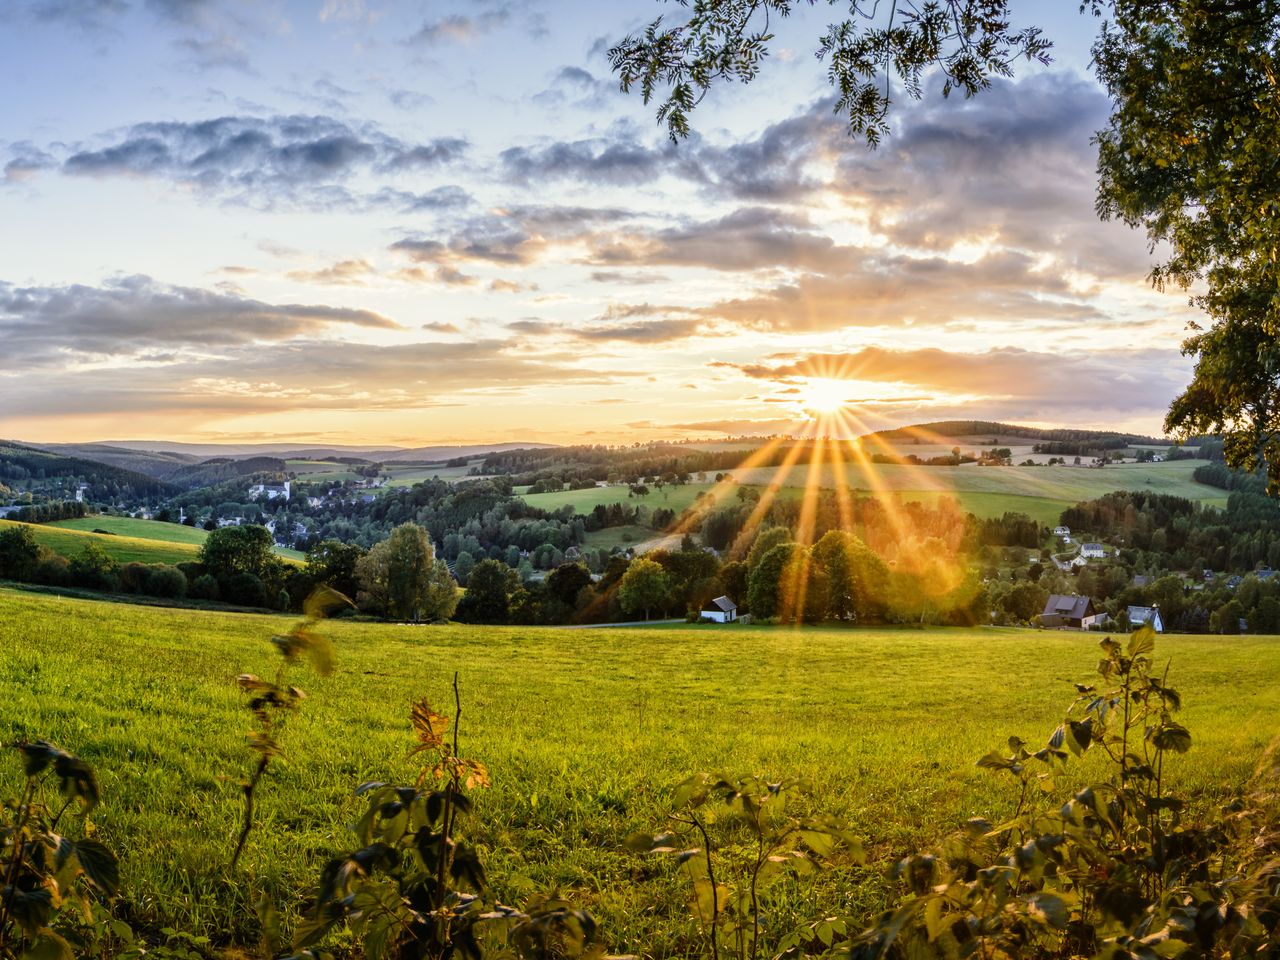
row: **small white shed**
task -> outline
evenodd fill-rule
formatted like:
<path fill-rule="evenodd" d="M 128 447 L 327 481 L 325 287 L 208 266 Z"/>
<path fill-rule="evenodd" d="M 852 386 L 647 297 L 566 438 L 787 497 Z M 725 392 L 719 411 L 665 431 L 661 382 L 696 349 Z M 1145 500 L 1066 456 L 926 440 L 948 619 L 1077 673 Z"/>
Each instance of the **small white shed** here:
<path fill-rule="evenodd" d="M 728 596 L 720 596 L 710 601 L 700 613 L 701 619 L 722 623 L 734 622 L 737 618 L 737 605 Z"/>

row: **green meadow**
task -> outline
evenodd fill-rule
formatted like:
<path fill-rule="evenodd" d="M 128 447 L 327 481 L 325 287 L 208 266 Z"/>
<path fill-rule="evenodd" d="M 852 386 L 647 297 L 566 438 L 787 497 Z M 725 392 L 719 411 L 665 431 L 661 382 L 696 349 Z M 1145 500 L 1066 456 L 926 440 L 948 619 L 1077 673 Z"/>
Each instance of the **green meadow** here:
<path fill-rule="evenodd" d="M 104 530 L 115 535 L 145 540 L 173 543 L 202 545 L 209 533 L 201 528 L 180 524 L 118 516 L 89 516 L 81 518 L 59 521 L 46 525 L 51 527 L 89 532 Z"/>
<path fill-rule="evenodd" d="M 88 525 L 88 529 L 79 529 L 58 524 L 28 524 L 37 542 L 66 557 L 72 557 L 81 552 L 88 543 L 96 544 L 119 563 L 135 562 L 172 564 L 198 560 L 199 542 L 179 542 L 147 536 L 93 533 L 94 528 L 111 529 L 112 521 L 119 518 L 93 517 L 71 522 Z M 21 525 L 14 521 L 0 520 L 0 529 Z M 156 527 L 173 525 L 155 523 Z M 135 523 L 154 523 L 150 521 L 135 521 Z"/>
<path fill-rule="evenodd" d="M 685 888 L 670 863 L 648 861 L 622 849 L 629 832 L 664 830 L 671 786 L 697 770 L 803 777 L 812 783 L 812 808 L 848 817 L 873 854 L 869 867 L 832 871 L 813 888 L 783 885 L 769 907 L 779 922 L 825 911 L 863 920 L 886 902 L 885 865 L 976 815 L 1005 816 L 1016 802 L 1012 786 L 973 763 L 1014 733 L 1036 742 L 1048 737 L 1074 694 L 1071 680 L 1088 680 L 1097 660 L 1097 635 L 1005 629 L 799 629 L 737 626 L 564 630 L 541 628 L 388 625 L 338 621 L 326 625 L 337 653 L 337 671 L 324 678 L 301 666 L 290 677 L 309 697 L 280 734 L 286 756 L 259 788 L 258 825 L 235 878 L 227 870 L 241 811 L 238 783 L 252 762 L 244 741 L 252 722 L 234 680 L 239 673 L 274 674 L 278 662 L 269 638 L 289 626 L 289 617 L 146 608 L 0 590 L 0 742 L 41 736 L 85 757 L 99 769 L 105 802 L 92 816 L 100 837 L 121 854 L 125 907 L 136 925 L 204 932 L 222 945 L 255 941 L 254 900 L 265 892 L 292 921 L 328 857 L 349 847 L 348 827 L 362 809 L 352 790 L 366 779 L 414 780 L 407 716 L 410 700 L 425 696 L 444 709 L 455 670 L 462 694 L 461 753 L 489 765 L 494 787 L 475 796 L 476 813 L 465 829 L 478 842 L 498 895 L 513 901 L 553 887 L 595 913 L 608 951 L 650 957 L 684 955 L 693 931 L 684 909 Z M 1208 809 L 1230 795 L 1280 728 L 1280 638 L 1161 637 L 1157 655 L 1170 661 L 1169 681 L 1182 692 L 1195 747 L 1167 773 Z M 15 756 L 2 769 L 11 788 L 19 781 Z"/>
<path fill-rule="evenodd" d="M 1070 466 L 1005 467 L 991 468 L 973 465 L 925 467 L 888 464 L 845 464 L 841 470 L 828 463 L 815 471 L 803 465 L 785 472 L 777 467 L 740 468 L 730 471 L 740 484 L 761 487 L 778 484 L 780 497 L 799 497 L 810 483 L 829 490 L 839 483 L 860 494 L 890 494 L 908 502 L 933 504 L 947 496 L 957 501 L 961 509 L 982 518 L 996 517 L 1008 512 L 1021 512 L 1046 525 L 1055 525 L 1064 509 L 1116 490 L 1144 490 L 1179 496 L 1222 508 L 1227 504 L 1223 490 L 1193 481 L 1192 472 L 1202 461 L 1185 460 L 1151 464 L 1118 464 L 1099 469 Z M 645 497 L 631 497 L 625 485 L 538 494 L 522 494 L 527 503 L 550 511 L 569 505 L 578 513 L 589 513 L 596 505 L 616 503 L 672 508 L 678 514 L 693 504 L 700 493 L 713 490 L 715 484 L 690 484 L 650 490 Z"/>
<path fill-rule="evenodd" d="M 208 535 L 203 529 L 162 522 L 110 516 L 92 516 L 46 524 L 29 524 L 37 542 L 67 557 L 75 556 L 89 543 L 95 543 L 119 563 L 137 562 L 173 564 L 197 560 L 200 546 Z M 288 560 L 300 561 L 305 557 L 302 552 L 291 548 L 275 546 L 276 554 Z M 0 529 L 20 525 L 17 521 L 0 520 Z"/>

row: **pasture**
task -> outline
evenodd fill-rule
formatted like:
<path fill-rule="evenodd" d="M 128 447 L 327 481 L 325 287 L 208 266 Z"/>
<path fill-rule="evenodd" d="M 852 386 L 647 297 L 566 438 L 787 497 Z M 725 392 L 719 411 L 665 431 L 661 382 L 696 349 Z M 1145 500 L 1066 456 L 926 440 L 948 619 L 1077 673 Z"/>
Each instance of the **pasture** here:
<path fill-rule="evenodd" d="M 161 522 L 109 516 L 91 516 L 48 524 L 29 524 L 37 542 L 68 558 L 80 553 L 87 543 L 95 543 L 119 563 L 137 562 L 173 564 L 197 560 L 200 546 L 208 536 L 208 532 L 202 529 Z M 305 557 L 301 551 L 277 545 L 274 550 L 277 555 L 292 561 L 301 561 Z M 0 529 L 21 524 L 16 521 L 0 520 Z M 110 533 L 94 533 L 102 529 Z"/>
<path fill-rule="evenodd" d="M 72 522 L 90 524 L 87 530 L 56 524 L 29 524 L 37 543 L 69 558 L 78 554 L 90 543 L 98 545 L 109 556 L 121 564 L 133 562 L 173 564 L 198 560 L 199 543 L 185 542 L 126 535 L 93 533 L 94 528 L 111 529 L 110 522 L 118 518 L 91 517 Z M 0 520 L 0 530 L 13 526 L 24 525 L 14 521 Z M 140 523 L 153 523 L 149 521 L 136 521 Z M 155 526 L 172 526 L 159 523 Z"/>
<path fill-rule="evenodd" d="M 778 497 L 799 497 L 810 483 L 829 490 L 841 482 L 859 495 L 878 494 L 900 497 L 905 502 L 935 503 L 946 495 L 955 499 L 962 509 L 984 519 L 1019 511 L 1046 525 L 1056 525 L 1062 511 L 1084 500 L 1090 500 L 1116 490 L 1145 490 L 1184 497 L 1222 508 L 1227 501 L 1224 490 L 1195 482 L 1191 475 L 1200 461 L 1187 460 L 1150 464 L 1118 464 L 1099 469 L 1070 466 L 1037 467 L 917 466 L 846 463 L 841 470 L 828 463 L 817 469 L 799 465 L 784 473 L 779 467 L 738 468 L 730 471 L 740 484 L 761 487 L 779 483 Z M 667 507 L 679 514 L 693 504 L 700 493 L 714 490 L 714 484 L 689 484 L 653 489 L 644 497 L 631 496 L 626 486 L 595 487 L 582 490 L 522 495 L 526 502 L 550 511 L 569 505 L 584 515 L 600 504 L 622 503 L 656 508 Z M 720 496 L 732 495 L 732 489 L 722 489 Z"/>
<path fill-rule="evenodd" d="M 1069 680 L 1090 680 L 1098 635 L 999 629 L 799 629 L 733 626 L 597 630 L 330 623 L 338 670 L 326 678 L 299 667 L 290 679 L 310 695 L 279 737 L 286 756 L 259 789 L 258 823 L 236 878 L 226 872 L 241 812 L 238 782 L 252 763 L 243 738 L 252 724 L 234 680 L 239 673 L 274 674 L 278 662 L 269 638 L 292 622 L 287 617 L 132 607 L 0 590 L 0 741 L 44 736 L 97 765 L 105 802 L 93 815 L 98 835 L 121 853 L 124 896 L 137 923 L 207 933 L 220 943 L 255 941 L 253 901 L 264 892 L 292 919 L 329 855 L 351 848 L 347 828 L 362 809 L 351 790 L 365 779 L 414 780 L 406 711 L 422 695 L 445 708 L 455 669 L 462 691 L 461 753 L 488 763 L 495 785 L 475 796 L 476 812 L 464 829 L 478 841 L 497 894 L 511 901 L 553 886 L 596 914 L 607 950 L 649 957 L 682 955 L 693 930 L 684 912 L 685 886 L 670 863 L 646 861 L 622 848 L 629 832 L 663 830 L 670 787 L 697 769 L 809 779 L 814 809 L 846 816 L 868 843 L 874 863 L 822 876 L 819 907 L 785 885 L 771 909 L 785 920 L 827 909 L 860 922 L 886 902 L 885 864 L 976 815 L 1005 816 L 1016 802 L 1012 786 L 973 762 L 1016 732 L 1034 743 L 1048 736 L 1075 692 Z M 1166 773 L 1210 808 L 1228 796 L 1280 728 L 1280 639 L 1256 637 L 1161 637 L 1156 655 L 1168 659 L 1196 745 Z M 16 757 L 1 769 L 11 787 L 19 780 Z"/>
<path fill-rule="evenodd" d="M 198 527 L 158 521 L 115 516 L 97 515 L 54 522 L 47 525 L 55 528 L 92 532 L 96 530 L 104 530 L 119 536 L 162 542 L 201 545 L 208 536 L 208 532 Z"/>

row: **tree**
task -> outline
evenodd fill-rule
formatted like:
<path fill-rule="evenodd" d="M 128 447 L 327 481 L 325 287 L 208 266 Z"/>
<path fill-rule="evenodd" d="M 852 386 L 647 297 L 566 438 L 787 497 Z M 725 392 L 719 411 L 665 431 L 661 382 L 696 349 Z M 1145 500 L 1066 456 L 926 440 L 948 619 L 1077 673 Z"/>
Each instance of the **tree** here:
<path fill-rule="evenodd" d="M 825 534 L 812 549 L 813 562 L 825 573 L 827 588 L 827 618 L 862 623 L 879 619 L 884 615 L 887 598 L 889 571 L 884 562 L 857 537 L 847 532 L 832 530 Z"/>
<path fill-rule="evenodd" d="M 558 567 L 547 577 L 546 584 L 547 593 L 572 611 L 576 605 L 580 592 L 592 582 L 589 571 L 579 563 L 564 563 Z"/>
<path fill-rule="evenodd" d="M 618 589 L 618 598 L 623 610 L 631 614 L 643 612 L 646 622 L 650 617 L 650 613 L 653 608 L 664 608 L 669 601 L 670 587 L 668 577 L 662 566 L 654 561 L 641 558 L 632 562 L 619 582 Z"/>
<path fill-rule="evenodd" d="M 1192 384 L 1170 407 L 1165 428 L 1181 436 L 1221 432 L 1226 463 L 1251 470 L 1265 462 L 1273 494 L 1280 486 L 1280 318 L 1280 209 L 1275 176 L 1275 145 L 1280 134 L 1280 100 L 1276 95 L 1276 46 L 1280 33 L 1280 8 L 1271 2 L 1245 3 L 1227 0 L 1120 0 L 1094 51 L 1098 74 L 1116 104 L 1106 129 L 1099 134 L 1099 213 L 1144 228 L 1153 246 L 1160 243 L 1169 256 L 1151 272 L 1156 286 L 1203 284 L 1191 301 L 1206 312 L 1213 325 L 1184 342 L 1184 353 L 1198 357 Z"/>
<path fill-rule="evenodd" d="M 457 618 L 463 622 L 497 624 L 510 622 L 510 598 L 520 586 L 519 578 L 515 571 L 500 561 L 486 559 L 475 565 L 470 574 L 465 593 L 457 607 Z"/>
<path fill-rule="evenodd" d="M 887 119 L 895 85 L 909 97 L 920 98 L 922 76 L 930 67 L 939 67 L 944 77 L 943 95 L 960 90 L 968 97 L 990 86 L 992 76 L 1011 76 L 1011 64 L 1020 57 L 1047 63 L 1049 43 L 1035 27 L 1013 32 L 1009 23 L 1010 0 L 941 0 L 937 3 L 880 5 L 873 0 L 848 0 L 849 16 L 828 26 L 817 45 L 816 56 L 827 64 L 828 77 L 838 96 L 835 111 L 846 119 L 850 132 L 875 145 L 889 129 Z M 624 92 L 638 86 L 645 104 L 660 98 L 657 117 L 674 141 L 690 135 L 689 115 L 715 83 L 726 81 L 749 82 L 757 76 L 771 43 L 770 19 L 788 17 L 798 5 L 794 0 L 688 0 L 689 15 L 680 22 L 667 26 L 659 16 L 640 34 L 630 35 L 607 52 Z"/>
<path fill-rule="evenodd" d="M 777 616 L 787 604 L 784 582 L 785 573 L 791 568 L 793 556 L 800 548 L 792 542 L 783 542 L 769 549 L 755 564 L 751 564 L 748 582 L 748 603 L 754 618 L 769 618 Z"/>
<path fill-rule="evenodd" d="M 221 582 L 236 574 L 245 573 L 265 580 L 275 559 L 273 552 L 274 542 L 270 533 L 265 527 L 253 525 L 220 528 L 212 531 L 201 547 L 199 559 L 204 570 Z"/>
<path fill-rule="evenodd" d="M 31 528 L 25 525 L 19 525 L 0 531 L 0 578 L 21 581 L 28 581 L 33 577 L 38 559 L 39 549 Z"/>
<path fill-rule="evenodd" d="M 348 597 L 354 597 L 360 588 L 356 572 L 357 563 L 365 554 L 365 550 L 358 545 L 327 539 L 313 545 L 306 553 L 306 570 L 314 583 L 327 585 Z"/>
<path fill-rule="evenodd" d="M 398 620 L 445 619 L 452 615 L 456 606 L 456 588 L 444 562 L 435 560 L 434 550 L 425 530 L 415 523 L 406 523 L 395 528 L 387 539 L 374 546 L 356 565 L 356 574 L 363 589 L 363 605 Z"/>

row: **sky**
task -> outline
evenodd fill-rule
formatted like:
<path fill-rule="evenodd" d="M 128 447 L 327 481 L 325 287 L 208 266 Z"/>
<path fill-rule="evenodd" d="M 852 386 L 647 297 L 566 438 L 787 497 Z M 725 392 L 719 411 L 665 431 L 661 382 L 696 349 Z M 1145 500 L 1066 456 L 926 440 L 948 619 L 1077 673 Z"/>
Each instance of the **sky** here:
<path fill-rule="evenodd" d="M 674 145 L 636 94 L 621 94 L 607 64 L 608 47 L 658 14 L 679 16 L 679 6 L 648 0 L 7 0 L 0 8 L 0 344 L 0 436 L 38 442 L 138 439 L 414 445 L 516 441 L 612 443 L 796 431 L 817 405 L 846 404 L 850 421 L 868 429 L 947 418 L 1159 432 L 1165 408 L 1191 377 L 1178 347 L 1194 314 L 1184 293 L 1150 289 L 1152 255 L 1141 232 L 1096 219 L 1093 132 L 1105 124 L 1109 102 L 1088 71 L 1096 20 L 1057 0 L 1021 0 L 1016 24 L 1039 24 L 1056 43 L 1051 67 L 1027 66 L 973 99 L 942 98 L 932 77 L 920 102 L 898 97 L 890 135 L 875 151 L 845 134 L 814 51 L 830 9 L 799 4 L 754 84 L 716 88 L 694 112 L 694 136 Z"/>

